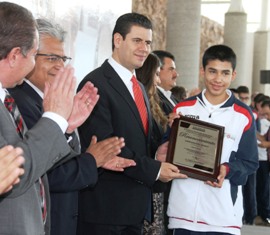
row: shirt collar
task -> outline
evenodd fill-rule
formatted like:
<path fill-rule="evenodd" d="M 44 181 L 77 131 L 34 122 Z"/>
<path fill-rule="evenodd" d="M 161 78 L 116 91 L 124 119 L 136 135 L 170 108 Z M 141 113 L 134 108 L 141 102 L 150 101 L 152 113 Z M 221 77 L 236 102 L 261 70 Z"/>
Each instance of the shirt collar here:
<path fill-rule="evenodd" d="M 4 103 L 4 101 L 6 94 L 5 90 L 2 86 L 2 84 L 0 81 L 0 98 L 3 103 Z"/>
<path fill-rule="evenodd" d="M 120 77 L 122 80 L 126 85 L 130 84 L 132 76 L 134 75 L 136 76 L 135 70 L 132 74 L 127 68 L 126 68 L 120 64 L 114 59 L 111 56 L 108 60 L 108 62 L 113 68 Z"/>
<path fill-rule="evenodd" d="M 25 79 L 24 81 L 28 84 L 37 92 L 39 96 L 43 99 L 44 94 L 43 93 L 43 92 L 38 89 L 35 85 L 28 80 Z M 4 102 L 6 95 L 6 88 L 5 90 L 2 86 L 2 84 L 0 81 L 0 98 L 3 103 L 4 103 Z"/>
<path fill-rule="evenodd" d="M 37 87 L 31 82 L 29 80 L 25 79 L 24 81 L 36 91 L 39 96 L 43 99 L 44 95 L 44 93 Z"/>
<path fill-rule="evenodd" d="M 169 98 L 170 100 L 172 92 L 169 90 L 167 91 L 162 88 L 163 87 L 158 86 L 156 87 L 167 97 L 165 98 Z"/>
<path fill-rule="evenodd" d="M 226 91 L 228 95 L 228 98 L 223 102 L 219 104 L 215 105 L 211 104 L 207 99 L 205 96 L 206 89 L 205 88 L 202 92 L 202 99 L 206 107 L 210 110 L 210 109 L 213 110 L 220 108 L 221 106 L 225 104 L 230 97 L 232 93 L 231 92 L 231 91 L 227 89 Z"/>

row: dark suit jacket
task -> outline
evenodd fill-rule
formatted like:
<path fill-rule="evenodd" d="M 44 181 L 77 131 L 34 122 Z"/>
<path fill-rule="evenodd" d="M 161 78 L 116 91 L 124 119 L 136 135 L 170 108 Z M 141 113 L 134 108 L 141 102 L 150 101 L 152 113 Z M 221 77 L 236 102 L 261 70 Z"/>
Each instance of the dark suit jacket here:
<path fill-rule="evenodd" d="M 49 187 L 45 180 L 45 191 L 48 195 L 47 200 L 47 206 L 50 198 L 51 200 L 51 235 L 72 235 L 76 234 L 77 219 L 78 213 L 78 190 L 79 190 L 90 185 L 94 185 L 97 180 L 97 169 L 95 159 L 89 153 L 84 153 L 64 163 L 61 162 L 49 171 L 47 175 L 49 180 Z M 29 129 L 39 120 L 43 112 L 42 103 L 42 99 L 31 86 L 24 82 L 23 84 L 12 89 L 8 90 L 14 98 L 17 104 L 26 124 Z M 75 133 L 74 134 L 69 146 L 78 151 L 79 149 L 79 143 Z M 49 219 L 47 224 L 49 227 Z M 49 190 L 50 188 L 50 197 L 49 194 Z"/>
<path fill-rule="evenodd" d="M 140 117 L 135 103 L 127 88 L 119 76 L 106 60 L 103 65 L 86 76 L 80 84 L 78 89 L 80 90 L 85 83 L 90 80 L 98 89 L 100 98 L 91 115 L 83 125 L 78 129 L 80 135 L 82 150 L 88 146 L 90 138 L 94 133 L 100 141 L 101 140 L 113 136 L 125 137 L 125 146 L 122 150 L 120 156 L 134 160 L 138 164 L 134 167 L 127 168 L 124 172 L 115 172 L 103 170 L 100 173 L 98 182 L 94 188 L 88 188 L 81 191 L 79 199 L 79 219 L 86 222 L 119 225 L 128 225 L 141 223 L 145 215 L 148 205 L 151 192 L 151 188 L 155 181 L 160 168 L 161 163 L 154 160 L 150 157 L 149 150 L 150 130 L 148 136 L 145 135 Z M 147 106 L 149 111 L 149 104 L 146 97 Z"/>
<path fill-rule="evenodd" d="M 163 111 L 164 111 L 166 115 L 170 114 L 173 110 L 174 106 L 172 104 L 159 89 L 157 89 L 158 93 L 161 103 L 162 107 L 161 107 Z M 178 103 L 176 99 L 173 97 L 171 97 L 171 98 L 176 105 Z"/>

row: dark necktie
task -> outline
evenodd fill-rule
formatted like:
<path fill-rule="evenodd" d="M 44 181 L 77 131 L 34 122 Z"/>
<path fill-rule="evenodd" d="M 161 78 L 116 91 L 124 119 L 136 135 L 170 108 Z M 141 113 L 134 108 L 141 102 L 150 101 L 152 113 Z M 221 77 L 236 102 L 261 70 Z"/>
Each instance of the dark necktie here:
<path fill-rule="evenodd" d="M 148 115 L 144 99 L 142 91 L 140 86 L 135 76 L 132 76 L 131 80 L 133 84 L 132 89 L 133 89 L 134 99 L 140 115 L 143 125 L 146 135 L 148 132 Z"/>
<path fill-rule="evenodd" d="M 5 105 L 7 109 L 13 118 L 13 120 L 15 124 L 16 130 L 20 137 L 23 139 L 24 136 L 27 130 L 26 126 L 21 115 L 13 97 L 6 91 L 6 96 L 4 102 Z M 45 194 L 44 185 L 41 178 L 39 178 L 40 192 L 41 199 L 41 203 L 42 215 L 44 223 L 45 223 L 47 214 L 46 205 L 46 201 Z"/>

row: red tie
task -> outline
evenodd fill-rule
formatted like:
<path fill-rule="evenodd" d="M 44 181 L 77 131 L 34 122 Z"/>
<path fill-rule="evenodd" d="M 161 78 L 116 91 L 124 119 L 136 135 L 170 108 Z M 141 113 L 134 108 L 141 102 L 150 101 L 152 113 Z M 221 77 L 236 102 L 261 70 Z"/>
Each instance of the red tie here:
<path fill-rule="evenodd" d="M 135 76 L 133 75 L 131 79 L 131 80 L 133 84 L 132 88 L 133 88 L 134 99 L 137 107 L 140 114 L 140 115 L 143 125 L 146 135 L 148 132 L 148 115 L 144 99 L 142 91 L 140 86 Z"/>
<path fill-rule="evenodd" d="M 4 102 L 5 106 L 12 116 L 15 124 L 16 130 L 20 137 L 23 139 L 24 135 L 27 130 L 26 126 L 23 120 L 21 113 L 20 113 L 18 108 L 13 97 L 6 91 L 6 96 Z M 39 178 L 40 190 L 41 200 L 41 204 L 42 216 L 45 224 L 47 212 L 46 207 L 46 201 L 45 194 L 44 185 L 41 178 Z"/>

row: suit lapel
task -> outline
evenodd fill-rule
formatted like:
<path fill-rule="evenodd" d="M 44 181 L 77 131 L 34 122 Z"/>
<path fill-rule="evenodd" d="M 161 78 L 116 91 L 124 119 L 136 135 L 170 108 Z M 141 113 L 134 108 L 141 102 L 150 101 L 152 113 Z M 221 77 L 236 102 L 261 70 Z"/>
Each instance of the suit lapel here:
<path fill-rule="evenodd" d="M 171 100 L 174 102 L 175 106 L 178 102 L 174 96 L 172 95 L 171 96 Z"/>
<path fill-rule="evenodd" d="M 167 103 L 173 110 L 173 106 L 174 107 L 171 103 L 159 89 L 158 91 L 159 97 L 161 98 L 162 102 Z"/>
<path fill-rule="evenodd" d="M 110 65 L 107 61 L 101 66 L 104 66 L 105 76 L 108 80 L 109 83 L 116 92 L 123 98 L 134 115 L 139 124 L 142 131 L 144 132 L 143 124 L 142 123 L 141 118 L 136 105 L 129 91 L 126 86 L 122 80 L 112 67 Z M 144 95 L 144 100 L 145 98 L 145 94 L 143 91 Z M 148 116 L 149 116 L 149 112 L 148 111 Z M 148 109 L 146 110 L 149 111 Z M 150 122 L 149 125 L 150 127 Z"/>
<path fill-rule="evenodd" d="M 29 96 L 29 97 L 33 98 L 33 99 L 35 102 L 35 104 L 39 110 L 40 110 L 42 114 L 43 112 L 43 104 L 42 106 L 43 101 L 41 97 L 38 94 L 28 83 L 24 82 L 20 87 L 20 89 L 21 89 L 26 92 Z"/>

